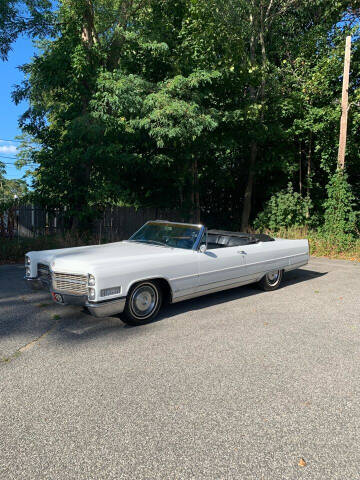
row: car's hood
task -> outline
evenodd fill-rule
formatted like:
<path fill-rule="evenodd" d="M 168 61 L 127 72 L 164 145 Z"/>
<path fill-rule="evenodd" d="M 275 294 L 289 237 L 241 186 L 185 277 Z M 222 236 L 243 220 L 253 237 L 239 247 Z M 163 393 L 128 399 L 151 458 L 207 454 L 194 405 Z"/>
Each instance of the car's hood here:
<path fill-rule="evenodd" d="M 43 263 L 49 265 L 53 271 L 68 273 L 90 273 L 102 267 L 107 267 L 120 263 L 125 263 L 138 261 L 145 262 L 155 257 L 167 255 L 172 255 L 187 251 L 185 250 L 134 242 L 123 241 L 109 244 L 70 248 L 32 252 L 27 254 L 31 259 L 31 263 Z"/>

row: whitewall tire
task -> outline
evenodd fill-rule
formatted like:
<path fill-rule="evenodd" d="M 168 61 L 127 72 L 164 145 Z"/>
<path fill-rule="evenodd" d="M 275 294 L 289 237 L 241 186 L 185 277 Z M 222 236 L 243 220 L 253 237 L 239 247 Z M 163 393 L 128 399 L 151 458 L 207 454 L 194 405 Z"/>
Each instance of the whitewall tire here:
<path fill-rule="evenodd" d="M 267 291 L 272 291 L 278 289 L 282 281 L 283 277 L 283 270 L 275 270 L 270 272 L 269 272 L 262 278 L 258 284 L 262 290 Z"/>
<path fill-rule="evenodd" d="M 128 294 L 124 311 L 122 318 L 124 322 L 130 325 L 142 325 L 152 322 L 157 315 L 162 305 L 163 297 L 162 289 L 156 281 L 144 281 L 133 285 Z"/>

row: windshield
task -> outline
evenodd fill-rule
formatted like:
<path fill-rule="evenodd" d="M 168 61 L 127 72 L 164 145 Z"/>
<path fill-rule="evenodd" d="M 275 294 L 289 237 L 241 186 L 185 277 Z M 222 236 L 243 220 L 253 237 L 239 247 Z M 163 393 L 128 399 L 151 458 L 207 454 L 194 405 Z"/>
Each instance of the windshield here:
<path fill-rule="evenodd" d="M 171 247 L 187 249 L 192 249 L 200 232 L 201 227 L 191 225 L 162 222 L 148 222 L 128 240 L 158 245 L 161 245 Z"/>

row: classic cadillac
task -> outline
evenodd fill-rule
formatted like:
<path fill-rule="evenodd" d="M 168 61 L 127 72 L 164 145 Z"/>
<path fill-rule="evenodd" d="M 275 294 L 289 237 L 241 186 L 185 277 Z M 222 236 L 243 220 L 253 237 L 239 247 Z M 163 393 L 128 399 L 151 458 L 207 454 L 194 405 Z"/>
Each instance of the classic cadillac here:
<path fill-rule="evenodd" d="M 123 321 L 132 325 L 144 325 L 155 318 L 164 302 L 173 303 L 214 292 L 256 282 L 265 292 L 279 288 L 284 273 L 307 264 L 309 259 L 308 240 L 296 240 L 274 239 L 269 236 L 217 230 L 208 230 L 202 225 L 169 222 L 156 220 L 147 222 L 128 240 L 109 244 L 33 252 L 28 252 L 25 258 L 26 280 L 32 287 L 49 289 L 55 302 L 63 304 L 82 305 L 94 316 L 101 317 L 122 314 Z"/>

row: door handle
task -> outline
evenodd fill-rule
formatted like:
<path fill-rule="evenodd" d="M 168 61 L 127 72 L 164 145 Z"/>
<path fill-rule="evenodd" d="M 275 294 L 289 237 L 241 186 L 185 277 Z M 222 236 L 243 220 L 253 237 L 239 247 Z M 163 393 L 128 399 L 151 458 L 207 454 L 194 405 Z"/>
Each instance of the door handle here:
<path fill-rule="evenodd" d="M 242 250 L 243 251 L 237 251 L 238 254 L 245 255 L 248 253 L 246 252 Z"/>

